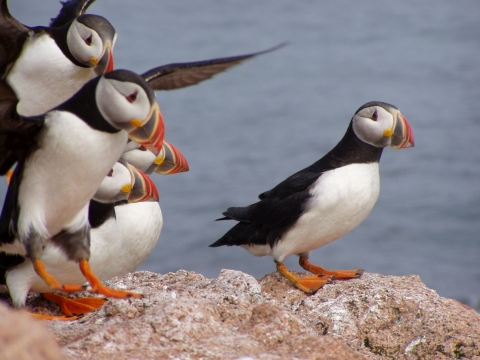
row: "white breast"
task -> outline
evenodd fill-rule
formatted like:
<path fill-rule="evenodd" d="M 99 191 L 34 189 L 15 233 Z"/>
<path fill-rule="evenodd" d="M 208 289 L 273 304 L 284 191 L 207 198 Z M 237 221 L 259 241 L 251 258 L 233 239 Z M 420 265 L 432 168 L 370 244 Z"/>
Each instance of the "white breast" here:
<path fill-rule="evenodd" d="M 93 272 L 100 280 L 105 281 L 115 276 L 122 276 L 135 270 L 146 258 L 150 254 L 157 242 L 163 225 L 163 219 L 159 204 L 154 202 L 142 202 L 144 203 L 126 204 L 115 208 L 117 219 L 108 219 L 101 227 L 91 230 L 90 264 Z M 30 260 L 26 258 L 25 262 L 9 270 L 7 274 L 7 282 L 12 299 L 16 307 L 24 306 L 26 297 L 29 291 L 40 292 L 49 292 L 50 290 L 43 280 L 36 274 Z M 59 281 L 66 284 L 82 284 L 87 281 L 80 272 L 78 263 L 68 260 L 64 253 L 52 243 L 46 243 L 41 259 L 50 273 Z"/>
<path fill-rule="evenodd" d="M 105 176 L 120 156 L 127 140 L 127 134 L 123 131 L 113 134 L 94 130 L 82 121 L 72 114 L 54 111 L 46 120 L 39 139 L 39 149 L 34 152 L 26 162 L 20 187 L 18 200 L 21 209 L 18 223 L 19 237 L 28 237 L 28 232 L 32 226 L 46 237 L 52 236 L 64 229 L 89 202 Z"/>
<path fill-rule="evenodd" d="M 121 236 L 115 219 L 113 218 L 108 220 L 100 227 L 91 231 L 91 250 L 90 264 L 93 272 L 102 280 L 107 280 L 110 278 L 105 278 L 102 271 L 111 263 L 116 260 L 116 254 L 121 246 Z M 49 273 L 53 276 L 60 282 L 66 284 L 82 284 L 88 280 L 82 275 L 77 262 L 69 260 L 61 249 L 52 243 L 47 243 L 43 251 L 41 259 Z M 46 284 L 36 273 L 33 268 L 31 261 L 27 258 L 24 263 L 14 268 L 10 269 L 7 275 L 7 282 L 11 296 L 13 300 L 21 299 L 23 294 L 29 291 L 40 292 L 49 292 L 50 290 Z M 104 251 L 106 247 L 109 251 Z"/>
<path fill-rule="evenodd" d="M 42 114 L 67 100 L 74 94 L 88 81 L 96 76 L 92 68 L 82 68 L 72 63 L 62 52 L 50 36 L 44 34 L 27 38 L 22 51 L 19 57 L 10 71 L 6 79 L 15 92 L 20 101 L 17 107 L 17 112 L 24 116 L 30 116 Z"/>
<path fill-rule="evenodd" d="M 369 164 L 352 164 L 324 173 L 317 181 L 311 191 L 312 196 L 308 203 L 305 211 L 296 223 L 272 249 L 272 253 L 275 259 L 281 262 L 290 255 L 305 253 L 322 246 L 339 238 L 357 227 L 369 214 L 377 200 L 380 187 L 378 163 Z"/>
<path fill-rule="evenodd" d="M 116 207 L 117 220 L 123 239 L 123 244 L 118 255 L 118 261 L 121 263 L 123 274 L 133 271 L 147 258 L 154 248 L 160 235 L 163 224 L 163 219 L 161 210 L 159 204 L 155 202 L 140 202 Z"/>

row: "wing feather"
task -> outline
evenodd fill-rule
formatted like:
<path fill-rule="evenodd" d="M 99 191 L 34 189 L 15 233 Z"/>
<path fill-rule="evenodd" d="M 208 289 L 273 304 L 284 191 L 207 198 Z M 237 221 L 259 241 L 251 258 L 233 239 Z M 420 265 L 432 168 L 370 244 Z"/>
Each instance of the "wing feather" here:
<path fill-rule="evenodd" d="M 0 76 L 3 77 L 7 71 L 10 63 L 17 59 L 23 47 L 24 42 L 28 36 L 29 28 L 22 24 L 11 15 L 8 8 L 6 0 L 1 0 L 0 3 Z"/>
<path fill-rule="evenodd" d="M 81 15 L 85 14 L 88 8 L 96 0 L 71 0 L 69 1 L 61 2 L 62 8 L 56 18 L 52 18 L 50 25 L 52 27 L 60 27 L 66 24 L 70 21 Z"/>
<path fill-rule="evenodd" d="M 155 90 L 172 90 L 195 85 L 205 80 L 209 79 L 215 75 L 246 60 L 259 55 L 274 51 L 286 45 L 286 43 L 283 43 L 270 49 L 254 53 L 230 57 L 213 59 L 201 61 L 184 63 L 174 63 L 161 66 L 145 72 L 142 76 L 150 85 Z"/>
<path fill-rule="evenodd" d="M 16 107 L 18 99 L 13 91 L 5 81 L 0 80 L 0 175 L 5 175 L 9 169 L 29 151 L 32 147 L 36 145 L 36 136 L 43 126 L 44 122 L 44 116 L 28 117 L 21 117 L 16 111 Z"/>

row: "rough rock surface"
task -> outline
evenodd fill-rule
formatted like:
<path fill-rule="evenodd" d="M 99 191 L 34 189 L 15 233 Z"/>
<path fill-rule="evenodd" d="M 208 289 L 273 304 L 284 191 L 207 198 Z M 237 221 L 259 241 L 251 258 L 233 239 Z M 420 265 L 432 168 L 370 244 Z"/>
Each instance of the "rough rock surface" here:
<path fill-rule="evenodd" d="M 345 281 L 337 281 L 333 284 L 326 286 L 314 295 L 309 297 L 295 291 L 277 274 L 270 274 L 260 280 L 265 301 L 276 304 L 290 310 L 319 334 L 327 334 L 342 340 L 352 348 L 372 359 L 410 359 L 427 358 L 436 359 L 457 358 L 480 359 L 480 315 L 473 309 L 455 300 L 440 297 L 435 291 L 427 288 L 416 275 L 404 276 L 384 276 L 377 274 L 364 274 L 363 278 Z"/>
<path fill-rule="evenodd" d="M 340 281 L 327 285 L 313 296 L 308 296 L 291 286 L 288 281 L 276 273 L 270 274 L 257 281 L 252 277 L 239 271 L 223 270 L 218 279 L 208 279 L 195 272 L 180 271 L 163 275 L 147 272 L 139 272 L 111 280 L 109 285 L 117 288 L 134 290 L 145 295 L 145 299 L 109 300 L 103 308 L 72 322 L 53 321 L 45 324 L 54 334 L 68 359 L 166 359 L 170 358 L 187 359 L 363 359 L 414 359 L 421 358 L 432 359 L 459 358 L 480 359 L 480 314 L 454 300 L 442 298 L 423 284 L 417 276 L 398 277 L 366 274 L 360 279 Z M 58 314 L 58 308 L 35 295 L 31 295 L 28 302 L 30 307 Z"/>
<path fill-rule="evenodd" d="M 55 341 L 54 336 L 46 329 L 44 325 L 25 314 L 8 309 L 4 304 L 0 303 L 0 359 L 5 360 L 52 360 L 63 359 L 60 348 Z"/>

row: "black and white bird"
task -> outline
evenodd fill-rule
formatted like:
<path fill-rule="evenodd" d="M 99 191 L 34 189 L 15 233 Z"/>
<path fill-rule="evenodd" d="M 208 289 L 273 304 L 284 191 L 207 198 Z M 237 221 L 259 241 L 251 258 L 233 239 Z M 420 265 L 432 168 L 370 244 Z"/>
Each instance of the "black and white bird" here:
<path fill-rule="evenodd" d="M 364 270 L 344 270 L 330 271 L 312 264 L 308 261 L 311 251 L 341 237 L 356 228 L 369 214 L 378 199 L 380 187 L 379 162 L 384 147 L 390 146 L 395 149 L 414 147 L 414 137 L 409 123 L 395 106 L 381 102 L 369 102 L 360 107 L 355 113 L 343 138 L 330 152 L 313 164 L 289 177 L 272 189 L 259 195 L 260 202 L 244 207 L 232 207 L 222 214 L 226 217 L 217 220 L 235 220 L 239 222 L 210 247 L 239 245 L 255 256 L 273 256 L 278 271 L 287 278 L 298 288 L 307 293 L 313 293 L 333 278 L 344 279 L 360 277 Z M 284 265 L 284 259 L 293 254 L 298 254 L 301 267 L 317 275 L 300 279 L 293 275 Z"/>
<path fill-rule="evenodd" d="M 32 116 L 44 113 L 71 97 L 75 93 L 90 79 L 114 69 L 113 49 L 116 39 L 116 31 L 106 18 L 96 15 L 86 14 L 87 9 L 96 0 L 71 0 L 62 2 L 62 8 L 57 17 L 52 19 L 49 27 L 41 26 L 30 27 L 22 24 L 10 15 L 6 0 L 0 0 L 0 75 L 10 85 L 20 101 L 17 110 L 22 116 Z M 287 44 L 283 43 L 270 49 L 254 53 L 192 62 L 174 63 L 159 66 L 144 72 L 142 76 L 154 90 L 172 90 L 195 85 L 246 60 L 279 49 Z"/>
<path fill-rule="evenodd" d="M 115 276 L 122 276 L 136 269 L 151 251 L 156 243 L 162 227 L 162 215 L 158 204 L 159 196 L 155 185 L 148 176 L 124 161 L 120 161 L 115 164 L 102 182 L 89 205 L 89 223 L 91 224 L 90 263 L 92 270 L 101 281 L 106 281 Z M 0 277 L 0 284 L 6 284 L 14 305 L 18 307 L 24 307 L 27 294 L 31 291 L 44 294 L 46 298 L 59 304 L 66 316 L 83 314 L 104 304 L 103 298 L 88 298 L 72 299 L 50 293 L 51 289 L 35 271 L 31 261 L 20 254 L 9 254 L 12 260 L 23 261 L 17 265 L 4 269 Z M 62 250 L 50 241 L 43 249 L 41 260 L 52 276 L 63 283 L 74 283 L 81 284 L 87 281 L 76 264 L 70 260 Z M 137 201 L 146 203 L 140 209 L 147 209 L 150 211 L 138 211 Z M 7 256 L 8 246 L 0 247 Z"/>
<path fill-rule="evenodd" d="M 107 71 L 112 71 L 114 66 L 113 53 L 113 48 L 116 38 L 116 33 L 113 27 L 104 17 L 84 13 L 93 1 L 89 0 L 72 0 L 64 3 L 61 11 L 57 17 L 52 20 L 49 27 L 38 26 L 34 27 L 25 26 L 10 15 L 6 0 L 0 0 L 0 54 L 0 75 L 10 85 L 20 101 L 17 109 L 18 113 L 24 116 L 32 116 L 42 114 L 68 99 L 80 89 L 86 82 Z"/>
<path fill-rule="evenodd" d="M 49 243 L 55 244 L 70 260 L 78 263 L 82 273 L 92 287 L 92 291 L 114 297 L 138 296 L 138 294 L 114 290 L 103 286 L 91 270 L 89 264 L 90 226 L 88 220 L 89 202 L 113 165 L 120 157 L 129 138 L 142 144 L 157 155 L 162 148 L 164 124 L 153 90 L 139 75 L 125 70 L 118 70 L 107 73 L 88 82 L 70 99 L 42 116 L 30 117 L 14 116 L 0 119 L 0 174 L 5 174 L 11 163 L 18 162 L 9 186 L 0 219 L 0 246 L 10 245 L 23 248 L 38 275 L 44 280 L 52 291 L 76 291 L 83 288 L 77 285 L 63 285 L 50 275 L 41 260 L 44 246 Z"/>

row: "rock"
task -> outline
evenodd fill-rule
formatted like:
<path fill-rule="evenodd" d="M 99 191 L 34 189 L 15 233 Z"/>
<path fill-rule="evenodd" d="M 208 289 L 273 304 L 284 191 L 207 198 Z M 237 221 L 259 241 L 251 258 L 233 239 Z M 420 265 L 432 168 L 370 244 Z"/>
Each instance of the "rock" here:
<path fill-rule="evenodd" d="M 313 296 L 309 296 L 294 288 L 287 280 L 275 272 L 257 280 L 239 271 L 223 270 L 218 279 L 208 279 L 196 273 L 181 270 L 163 275 L 143 271 L 110 280 L 109 286 L 137 291 L 145 295 L 143 299 L 111 300 L 101 309 L 72 322 L 50 322 L 45 325 L 52 331 L 67 357 L 71 359 L 150 359 L 167 358 L 190 359 L 206 358 L 211 359 L 389 359 L 393 358 L 406 359 L 419 358 L 432 359 L 461 358 L 480 359 L 480 314 L 454 300 L 442 298 L 423 284 L 417 276 L 400 277 L 365 274 L 359 279 L 340 281 L 327 285 Z M 57 308 L 32 293 L 27 304 L 48 313 L 59 312 Z"/>
<path fill-rule="evenodd" d="M 0 302 L 0 359 L 5 360 L 56 360 L 64 359 L 60 349 L 51 333 L 45 327 L 42 323 L 22 313 L 8 309 L 4 304 Z"/>
<path fill-rule="evenodd" d="M 353 349 L 373 359 L 394 358 L 398 359 L 425 358 L 437 359 L 450 358 L 480 358 L 480 315 L 473 309 L 455 300 L 443 298 L 423 284 L 418 276 L 386 276 L 365 273 L 360 279 L 338 281 L 326 286 L 311 297 L 296 291 L 278 274 L 269 274 L 260 280 L 265 301 L 271 302 L 289 310 L 305 322 L 319 335 L 328 334 L 343 341 Z"/>
<path fill-rule="evenodd" d="M 119 279 L 114 279 L 108 284 L 117 288 L 135 290 L 145 295 L 145 299 L 109 300 L 102 309 L 69 323 L 53 321 L 47 324 L 57 338 L 65 353 L 70 359 L 151 359 L 168 358 L 191 359 L 205 358 L 212 359 L 238 359 L 242 357 L 256 359 L 364 359 L 339 340 L 329 336 L 318 337 L 306 324 L 280 306 L 263 301 L 260 285 L 253 277 L 236 271 L 223 270 L 218 279 L 208 279 L 192 272 L 180 271 L 163 275 L 146 272 L 138 272 Z M 30 305 L 42 306 L 42 301 L 38 296 Z"/>

